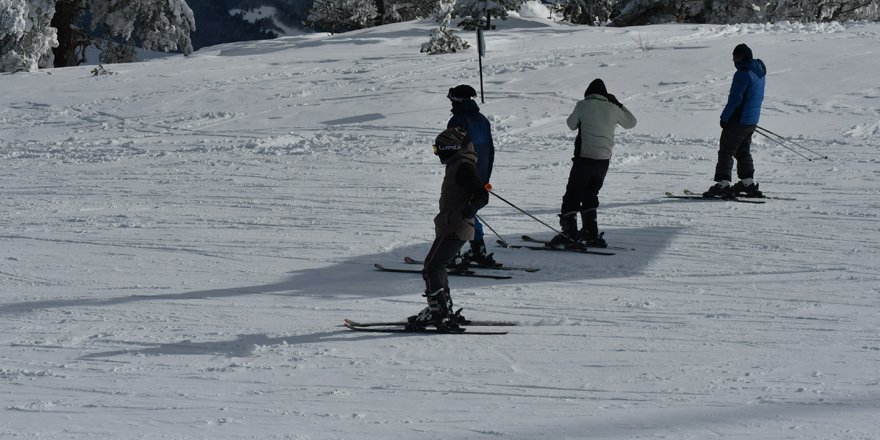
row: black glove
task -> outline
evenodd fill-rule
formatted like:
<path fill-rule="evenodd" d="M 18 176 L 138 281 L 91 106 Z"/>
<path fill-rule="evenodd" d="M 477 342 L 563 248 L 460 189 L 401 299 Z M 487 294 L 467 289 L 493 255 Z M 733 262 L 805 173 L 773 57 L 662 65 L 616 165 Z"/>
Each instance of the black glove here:
<path fill-rule="evenodd" d="M 623 105 L 614 95 L 609 93 L 606 96 L 607 99 L 614 104 L 620 107 L 624 106 Z"/>
<path fill-rule="evenodd" d="M 468 219 L 475 217 L 477 211 L 473 206 L 473 205 L 469 203 L 462 209 L 461 213 L 463 217 L 463 218 Z"/>
<path fill-rule="evenodd" d="M 726 129 L 728 127 L 728 123 L 722 120 L 720 120 L 720 125 L 722 129 Z"/>

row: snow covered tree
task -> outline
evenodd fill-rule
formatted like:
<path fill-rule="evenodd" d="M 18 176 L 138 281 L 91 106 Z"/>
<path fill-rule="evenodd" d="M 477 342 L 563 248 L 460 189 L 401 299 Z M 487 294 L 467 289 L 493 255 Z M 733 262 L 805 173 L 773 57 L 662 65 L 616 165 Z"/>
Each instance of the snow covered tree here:
<path fill-rule="evenodd" d="M 681 2 L 686 0 L 675 1 L 671 0 L 652 1 L 648 0 L 628 0 L 620 3 L 613 19 L 613 25 L 618 26 L 641 25 L 658 23 L 679 22 L 687 21 L 681 19 Z"/>
<path fill-rule="evenodd" d="M 525 0 L 458 0 L 455 7 L 456 16 L 462 17 L 471 22 L 483 24 L 486 29 L 491 29 L 491 20 L 492 16 L 505 20 L 510 10 L 518 10 Z"/>
<path fill-rule="evenodd" d="M 453 33 L 450 26 L 454 11 L 455 0 L 439 0 L 434 14 L 434 18 L 439 24 L 439 28 L 432 30 L 430 41 L 423 44 L 421 48 L 421 52 L 431 54 L 435 54 L 452 53 L 469 48 L 469 44 L 465 41 Z"/>
<path fill-rule="evenodd" d="M 99 58 L 100 63 L 105 64 L 111 64 L 116 63 L 129 62 L 135 58 L 135 47 L 131 44 L 126 42 L 118 43 L 109 38 L 101 39 L 97 44 L 97 46 L 101 51 Z"/>
<path fill-rule="evenodd" d="M 880 19 L 880 3 L 876 0 L 779 0 L 768 2 L 765 8 L 765 16 L 768 21 L 790 20 L 795 21 L 833 21 L 861 19 L 875 20 Z"/>
<path fill-rule="evenodd" d="M 684 23 L 734 23 L 762 21 L 761 9 L 754 3 L 748 0 L 663 0 L 659 1 L 637 0 L 620 1 L 612 20 L 614 25 L 623 26 L 673 22 Z"/>
<path fill-rule="evenodd" d="M 370 27 L 378 16 L 378 10 L 376 4 L 373 0 L 315 0 L 306 21 L 307 26 L 316 30 L 325 31 L 333 33 L 341 31 L 342 32 Z"/>
<path fill-rule="evenodd" d="M 189 34 L 195 30 L 195 21 L 192 11 L 184 0 L 87 0 L 92 17 L 92 30 L 103 28 L 112 37 L 118 38 L 127 43 L 135 39 L 140 47 L 148 50 L 165 52 L 179 50 L 186 54 L 193 52 Z"/>
<path fill-rule="evenodd" d="M 614 0 L 570 0 L 562 6 L 563 19 L 572 23 L 579 24 L 600 25 L 608 22 L 612 15 L 616 1 Z"/>
<path fill-rule="evenodd" d="M 77 65 L 84 61 L 85 48 L 92 45 L 114 49 L 114 54 L 108 54 L 106 58 L 122 62 L 134 61 L 134 50 L 116 50 L 118 46 L 138 46 L 155 51 L 180 51 L 187 55 L 193 51 L 189 34 L 195 30 L 195 21 L 192 11 L 184 0 L 55 0 L 56 11 L 51 23 L 59 32 L 59 44 L 55 51 L 55 66 L 60 67 Z M 88 12 L 91 17 L 90 27 L 86 29 L 83 25 L 83 17 Z M 93 39 L 98 32 L 104 33 L 104 41 Z"/>
<path fill-rule="evenodd" d="M 815 21 L 850 20 L 858 19 L 875 20 L 880 19 L 880 0 L 774 0 L 763 2 L 755 2 L 747 0 L 620 0 L 612 19 L 614 25 L 623 26 L 670 22 L 721 23 L 735 23 L 768 21 L 773 22 L 783 20 L 811 22 Z"/>
<path fill-rule="evenodd" d="M 102 30 L 106 39 L 117 39 L 111 44 L 105 41 L 104 47 L 113 49 L 111 54 L 104 58 L 119 61 L 133 61 L 133 42 L 148 50 L 165 51 L 179 50 L 188 55 L 192 50 L 189 34 L 195 30 L 195 21 L 191 10 L 184 0 L 0 0 L 0 71 L 29 70 L 47 66 L 53 62 L 56 67 L 77 65 L 85 61 L 85 48 L 96 43 L 88 31 L 81 26 L 83 17 L 87 11 L 91 16 L 91 31 Z"/>
<path fill-rule="evenodd" d="M 51 64 L 51 53 L 50 49 L 58 44 L 55 30 L 49 26 L 52 17 L 54 13 L 54 0 L 0 0 L 0 72 L 30 71 Z"/>
<path fill-rule="evenodd" d="M 385 9 L 383 22 L 386 23 L 407 21 L 411 20 L 428 18 L 432 16 L 436 7 L 437 0 L 405 0 L 401 1 L 389 0 L 385 3 Z"/>

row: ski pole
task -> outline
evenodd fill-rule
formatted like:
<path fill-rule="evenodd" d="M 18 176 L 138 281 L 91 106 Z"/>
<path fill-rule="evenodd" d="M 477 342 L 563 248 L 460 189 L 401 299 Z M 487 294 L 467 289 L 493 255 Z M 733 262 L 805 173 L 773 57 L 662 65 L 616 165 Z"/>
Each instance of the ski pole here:
<path fill-rule="evenodd" d="M 787 142 L 797 146 L 824 159 L 828 159 L 828 155 L 823 155 L 806 147 L 805 146 L 790 139 L 788 139 L 783 136 L 769 130 L 763 127 L 757 126 L 757 129 L 769 134 L 773 135 Z"/>
<path fill-rule="evenodd" d="M 504 247 L 509 247 L 509 243 L 501 237 L 499 233 L 486 222 L 483 218 L 476 214 L 475 215 L 475 216 L 481 223 L 492 231 L 499 239 L 503 244 Z"/>
<path fill-rule="evenodd" d="M 813 159 L 786 145 L 779 140 L 761 131 L 756 130 L 757 133 L 776 143 L 781 146 L 798 155 L 812 162 Z"/>
<path fill-rule="evenodd" d="M 780 139 L 790 143 L 803 149 L 824 159 L 828 159 L 828 155 L 823 155 L 806 147 L 799 143 L 793 141 L 784 137 L 761 126 L 757 126 L 758 133 L 766 136 L 769 134 L 777 137 Z"/>
<path fill-rule="evenodd" d="M 561 232 L 527 212 L 517 206 L 499 195 L 493 191 L 491 184 L 486 183 L 486 190 L 491 194 L 503 201 L 517 210 L 522 213 L 535 220 L 558 234 L 562 234 Z M 564 233 L 563 235 L 567 237 Z M 571 237 L 568 238 L 571 239 Z"/>

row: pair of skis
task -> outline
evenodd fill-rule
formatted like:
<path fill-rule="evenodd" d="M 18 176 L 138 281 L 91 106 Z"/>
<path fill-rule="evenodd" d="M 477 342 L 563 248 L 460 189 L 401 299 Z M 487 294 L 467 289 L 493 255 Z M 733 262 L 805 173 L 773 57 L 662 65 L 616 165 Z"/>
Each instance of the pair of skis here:
<path fill-rule="evenodd" d="M 744 197 L 742 196 L 729 198 L 713 197 L 706 197 L 701 194 L 684 189 L 683 195 L 677 195 L 670 192 L 665 193 L 666 197 L 671 198 L 696 200 L 709 201 L 726 201 L 743 203 L 760 204 L 766 203 L 766 200 L 759 200 L 757 199 L 776 200 L 782 200 L 793 201 L 797 199 L 792 198 L 768 196 L 756 197 Z"/>
<path fill-rule="evenodd" d="M 532 273 L 540 270 L 539 268 L 529 267 L 505 266 L 484 266 L 472 265 L 465 269 L 461 269 L 457 268 L 448 270 L 449 276 L 457 276 L 501 280 L 513 278 L 507 275 L 480 273 L 473 269 L 481 269 L 507 271 L 523 271 Z M 399 273 L 422 273 L 421 269 L 396 268 L 386 267 L 377 263 L 373 265 L 379 271 Z M 425 262 L 409 257 L 404 257 L 404 263 L 411 265 L 423 265 Z"/>
<path fill-rule="evenodd" d="M 511 279 L 513 277 L 506 275 L 501 275 L 478 273 L 472 270 L 449 270 L 447 275 L 454 276 L 458 276 L 476 278 L 496 279 L 497 280 Z M 382 272 L 403 273 L 416 273 L 421 274 L 423 270 L 419 269 L 395 268 L 390 267 L 386 267 L 375 262 L 374 268 Z M 412 259 L 413 264 L 420 264 L 422 263 Z"/>
<path fill-rule="evenodd" d="M 586 246 L 571 248 L 551 246 L 549 241 L 533 238 L 524 234 L 521 238 L 524 242 L 534 243 L 537 245 L 517 245 L 511 244 L 501 239 L 495 241 L 502 247 L 515 249 L 522 248 L 537 250 L 559 251 L 580 253 L 607 256 L 615 255 L 615 252 L 610 252 L 606 249 L 621 250 L 635 250 L 631 248 L 612 246 L 608 246 L 603 248 Z"/>
<path fill-rule="evenodd" d="M 472 264 L 468 268 L 477 269 L 506 270 L 509 271 L 515 270 L 519 270 L 527 272 L 536 272 L 540 270 L 540 268 L 528 267 L 522 267 L 501 265 L 495 266 L 484 266 Z M 425 263 L 423 261 L 414 259 L 410 257 L 404 257 L 404 262 L 408 264 L 416 264 L 421 265 Z"/>
<path fill-rule="evenodd" d="M 478 335 L 503 335 L 509 333 L 506 331 L 471 331 L 464 327 L 458 328 L 454 330 L 440 330 L 435 328 L 413 329 L 407 328 L 408 323 L 404 321 L 376 322 L 358 322 L 348 319 L 344 319 L 344 326 L 349 329 L 362 332 L 389 333 L 441 334 Z M 467 320 L 461 325 L 468 326 L 479 326 L 484 327 L 489 326 L 493 327 L 498 326 L 516 326 L 518 323 L 511 321 L 489 321 Z"/>

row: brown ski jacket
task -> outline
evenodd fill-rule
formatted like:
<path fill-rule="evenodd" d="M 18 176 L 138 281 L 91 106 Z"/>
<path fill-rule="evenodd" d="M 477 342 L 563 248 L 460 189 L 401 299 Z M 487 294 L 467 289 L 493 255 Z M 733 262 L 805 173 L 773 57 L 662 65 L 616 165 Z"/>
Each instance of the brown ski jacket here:
<path fill-rule="evenodd" d="M 485 188 L 485 184 L 479 176 L 476 168 L 477 156 L 471 142 L 466 142 L 463 148 L 444 162 L 446 167 L 439 203 L 440 211 L 434 219 L 436 237 L 451 238 L 465 241 L 474 239 L 474 216 L 476 211 L 488 203 L 488 192 Z"/>

